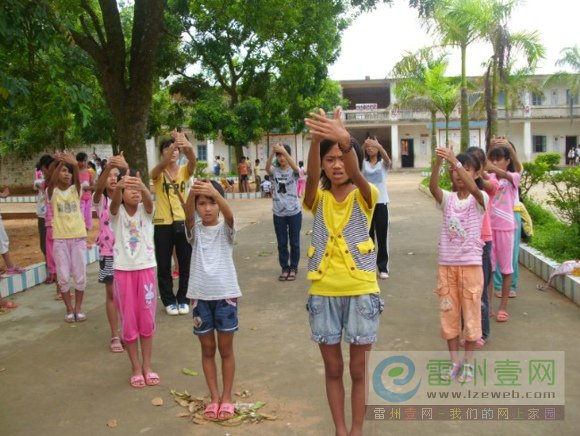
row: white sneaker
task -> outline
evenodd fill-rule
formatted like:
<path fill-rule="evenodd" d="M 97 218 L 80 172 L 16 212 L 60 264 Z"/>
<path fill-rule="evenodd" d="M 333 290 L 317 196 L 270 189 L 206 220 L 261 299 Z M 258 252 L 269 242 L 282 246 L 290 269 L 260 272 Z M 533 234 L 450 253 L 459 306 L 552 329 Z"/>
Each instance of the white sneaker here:
<path fill-rule="evenodd" d="M 389 278 L 389 277 L 388 273 L 384 272 L 380 272 L 379 274 L 379 278 L 381 279 L 385 279 Z"/>
<path fill-rule="evenodd" d="M 178 305 L 178 313 L 181 315 L 188 314 L 189 312 L 189 307 L 187 304 L 183 304 L 183 303 Z"/>
<path fill-rule="evenodd" d="M 178 308 L 176 304 L 173 304 L 166 306 L 165 310 L 166 310 L 167 315 L 169 315 L 174 316 L 179 314 Z"/>

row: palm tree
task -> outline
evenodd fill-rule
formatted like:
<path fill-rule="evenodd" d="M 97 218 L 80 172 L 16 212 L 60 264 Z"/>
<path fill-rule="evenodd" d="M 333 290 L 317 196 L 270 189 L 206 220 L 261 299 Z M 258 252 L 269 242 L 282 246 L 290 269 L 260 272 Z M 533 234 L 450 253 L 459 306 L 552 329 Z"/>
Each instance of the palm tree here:
<path fill-rule="evenodd" d="M 415 53 L 408 53 L 395 66 L 390 74 L 400 78 L 395 89 L 395 94 L 400 106 L 416 109 L 429 111 L 431 116 L 431 155 L 433 160 L 437 143 L 437 133 L 436 124 L 438 111 L 443 112 L 446 122 L 446 145 L 448 141 L 448 124 L 450 115 L 457 105 L 458 99 L 458 86 L 452 79 L 445 77 L 447 65 L 447 53 L 438 54 L 431 48 L 424 48 Z"/>
<path fill-rule="evenodd" d="M 568 100 L 570 117 L 572 120 L 573 114 L 573 107 L 576 99 L 580 92 L 580 50 L 577 44 L 576 46 L 563 48 L 560 53 L 560 58 L 556 61 L 556 66 L 565 68 L 571 71 L 560 71 L 549 77 L 545 84 L 547 86 L 554 84 L 565 84 L 569 90 L 569 96 Z"/>
<path fill-rule="evenodd" d="M 449 147 L 449 140 L 448 136 L 449 128 L 449 121 L 451 114 L 456 107 L 459 101 L 459 87 L 457 81 L 451 78 L 445 77 L 447 64 L 440 64 L 425 72 L 425 86 L 427 93 L 437 110 L 443 113 L 445 120 L 445 146 Z"/>
<path fill-rule="evenodd" d="M 541 44 L 538 32 L 534 31 L 523 31 L 515 33 L 511 33 L 508 28 L 508 24 L 513 8 L 518 4 L 519 0 L 494 0 L 489 3 L 491 21 L 487 23 L 487 29 L 485 29 L 485 36 L 492 45 L 493 53 L 490 59 L 485 77 L 485 100 L 487 116 L 486 143 L 488 146 L 490 138 L 498 133 L 497 114 L 499 92 L 503 91 L 507 99 L 509 95 L 510 82 L 522 83 L 520 79 L 523 72 L 533 73 L 539 60 L 545 58 L 545 47 Z M 514 79 L 510 79 L 510 74 L 513 70 L 513 60 L 519 55 L 523 55 L 526 60 L 527 68 L 521 69 Z M 508 124 L 509 101 L 506 100 L 506 120 Z"/>
<path fill-rule="evenodd" d="M 435 5 L 432 17 L 427 22 L 428 27 L 436 34 L 440 36 L 444 45 L 458 46 L 461 51 L 461 151 L 465 150 L 469 144 L 469 121 L 466 68 L 467 47 L 473 42 L 483 36 L 485 30 L 493 20 L 492 10 L 488 1 L 482 0 L 442 0 Z"/>

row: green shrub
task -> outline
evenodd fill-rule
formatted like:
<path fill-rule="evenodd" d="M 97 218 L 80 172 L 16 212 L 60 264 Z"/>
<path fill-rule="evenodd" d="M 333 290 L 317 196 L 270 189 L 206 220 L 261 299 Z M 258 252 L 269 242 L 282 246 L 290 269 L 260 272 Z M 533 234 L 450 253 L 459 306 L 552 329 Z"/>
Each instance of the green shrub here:
<path fill-rule="evenodd" d="M 539 163 L 547 164 L 549 172 L 550 171 L 556 170 L 560 162 L 561 157 L 559 153 L 541 153 L 543 154 L 538 154 L 534 160 Z"/>
<path fill-rule="evenodd" d="M 575 227 L 580 228 L 580 167 L 570 167 L 558 173 L 546 176 L 547 182 L 552 186 L 548 193 L 549 198 L 548 203 L 552 205 L 558 209 L 559 213 L 564 219 Z"/>
<path fill-rule="evenodd" d="M 524 203 L 532 219 L 534 227 L 534 234 L 531 238 L 528 244 L 540 251 L 547 256 L 559 262 L 580 258 L 580 231 L 578 226 L 568 225 L 562 222 L 550 212 L 545 209 L 538 203 L 530 199 L 525 199 Z"/>
<path fill-rule="evenodd" d="M 443 189 L 448 191 L 452 191 L 452 187 L 450 173 L 448 169 L 449 168 L 443 168 L 443 174 L 440 175 L 439 182 L 439 186 Z M 424 187 L 429 188 L 430 181 L 430 177 L 427 177 L 423 179 L 421 183 Z"/>

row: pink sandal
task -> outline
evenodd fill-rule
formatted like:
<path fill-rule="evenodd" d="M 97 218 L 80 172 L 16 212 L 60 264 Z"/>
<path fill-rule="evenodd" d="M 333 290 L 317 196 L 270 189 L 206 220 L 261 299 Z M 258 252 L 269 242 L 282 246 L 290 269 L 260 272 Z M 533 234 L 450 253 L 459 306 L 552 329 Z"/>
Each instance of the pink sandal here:
<path fill-rule="evenodd" d="M 19 267 L 14 265 L 6 269 L 6 274 L 20 274 L 25 272 L 26 270 L 25 268 Z"/>
<path fill-rule="evenodd" d="M 157 385 L 160 383 L 160 379 L 158 374 L 154 372 L 149 372 L 145 374 L 145 381 L 146 385 L 151 386 Z"/>
<path fill-rule="evenodd" d="M 140 374 L 138 375 L 131 376 L 130 381 L 131 386 L 135 388 L 142 388 L 146 386 L 145 381 L 144 376 Z"/>
<path fill-rule="evenodd" d="M 221 403 L 219 408 L 218 415 L 218 419 L 223 421 L 228 420 L 234 417 L 235 413 L 235 408 L 233 404 L 229 403 Z"/>
<path fill-rule="evenodd" d="M 498 311 L 496 315 L 496 321 L 499 322 L 505 322 L 509 321 L 509 315 L 507 311 L 503 310 L 498 310 Z"/>
<path fill-rule="evenodd" d="M 205 408 L 203 412 L 203 417 L 204 419 L 209 421 L 213 421 L 217 420 L 218 416 L 219 408 L 219 404 L 217 403 L 209 403 Z"/>

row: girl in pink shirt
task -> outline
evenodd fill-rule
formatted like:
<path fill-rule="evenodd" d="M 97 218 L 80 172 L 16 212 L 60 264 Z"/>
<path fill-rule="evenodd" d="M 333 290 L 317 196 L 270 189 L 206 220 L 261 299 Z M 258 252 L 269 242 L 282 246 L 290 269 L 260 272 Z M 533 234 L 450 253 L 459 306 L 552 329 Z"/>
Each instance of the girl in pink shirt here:
<path fill-rule="evenodd" d="M 99 268 L 98 281 L 105 284 L 106 294 L 106 312 L 111 334 L 109 345 L 110 352 L 119 353 L 124 351 L 123 345 L 119 335 L 119 326 L 118 315 L 114 301 L 113 284 L 114 279 L 113 262 L 113 250 L 115 239 L 112 227 L 109 209 L 111 201 L 117 185 L 117 181 L 120 174 L 119 168 L 125 169 L 128 167 L 121 151 L 121 155 L 111 157 L 107 165 L 99 177 L 93 198 L 93 202 L 99 219 L 99 235 L 97 236 L 96 243 L 99 248 Z"/>
<path fill-rule="evenodd" d="M 490 220 L 490 208 L 488 207 L 483 218 L 481 233 L 481 241 L 485 244 L 483 248 L 482 265 L 484 281 L 481 300 L 482 304 L 481 310 L 482 318 L 482 337 L 476 343 L 476 348 L 480 348 L 484 346 L 490 334 L 490 325 L 489 320 L 491 296 L 488 290 L 492 274 L 491 254 L 492 246 L 492 234 Z M 474 146 L 467 149 L 466 153 L 479 162 L 480 166 L 476 180 L 476 184 L 481 190 L 485 191 L 489 198 L 493 198 L 497 189 L 498 183 L 495 178 L 490 178 L 485 169 L 487 164 L 487 160 L 485 152 L 482 148 Z"/>
<path fill-rule="evenodd" d="M 441 335 L 447 342 L 452 364 L 448 372 L 441 374 L 442 379 L 449 380 L 457 377 L 460 382 L 471 382 L 474 376 L 473 355 L 477 340 L 481 338 L 481 294 L 483 287 L 483 275 L 482 266 L 483 244 L 481 240 L 481 227 L 488 200 L 487 194 L 479 189 L 475 182 L 478 165 L 467 153 L 454 156 L 452 149 L 440 147 L 436 149 L 437 158 L 433 167 L 429 188 L 437 203 L 444 212 L 439 244 L 439 259 L 437 293 L 439 298 Z M 444 158 L 451 164 L 454 192 L 443 191 L 438 185 L 440 170 Z M 461 332 L 461 315 L 464 321 L 463 335 L 465 339 L 465 354 L 463 363 L 459 357 L 459 339 Z"/>
<path fill-rule="evenodd" d="M 491 212 L 490 219 L 493 239 L 492 250 L 492 269 L 499 267 L 502 277 L 502 296 L 500 306 L 496 316 L 496 322 L 505 322 L 509 320 L 509 315 L 507 311 L 507 306 L 511 284 L 511 278 L 513 271 L 512 261 L 515 230 L 517 225 L 513 211 L 514 204 L 518 191 L 521 175 L 515 171 L 514 164 L 511 158 L 510 150 L 504 146 L 499 146 L 494 148 L 489 152 L 487 169 L 491 177 L 498 181 L 498 188 L 491 204 Z"/>

